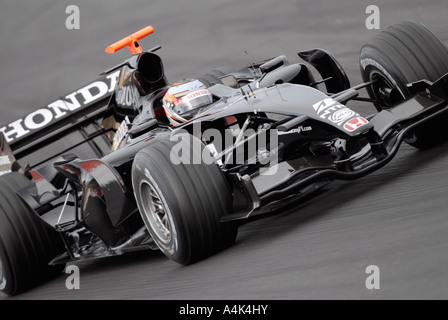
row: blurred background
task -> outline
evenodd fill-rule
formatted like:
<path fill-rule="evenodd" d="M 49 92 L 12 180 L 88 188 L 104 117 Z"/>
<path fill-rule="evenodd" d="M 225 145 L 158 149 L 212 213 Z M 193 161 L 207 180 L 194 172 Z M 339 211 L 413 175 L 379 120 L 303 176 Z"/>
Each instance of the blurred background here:
<path fill-rule="evenodd" d="M 104 53 L 106 46 L 147 25 L 155 26 L 155 33 L 140 43 L 147 49 L 162 44 L 163 50 L 158 52 L 163 58 L 168 79 L 172 81 L 201 74 L 213 68 L 227 65 L 244 66 L 250 61 L 285 54 L 292 60 L 298 59 L 296 52 L 310 48 L 319 47 L 332 51 L 350 74 L 353 83 L 361 81 L 358 70 L 358 53 L 364 42 L 379 31 L 366 29 L 365 22 L 368 16 L 365 12 L 368 5 L 375 4 L 381 9 L 381 29 L 401 19 L 411 19 L 424 23 L 444 40 L 448 40 L 448 29 L 445 24 L 448 8 L 445 0 L 394 0 L 390 1 L 352 0 L 278 0 L 131 0 L 127 1 L 109 0 L 3 0 L 0 5 L 0 75 L 0 105 L 2 125 L 28 112 L 51 102 L 56 98 L 78 88 L 96 77 L 98 73 L 120 62 L 129 56 L 127 48 L 113 55 Z M 80 10 L 80 30 L 69 30 L 64 26 L 68 15 L 65 11 L 68 5 L 77 5 Z"/>
<path fill-rule="evenodd" d="M 64 276 L 17 298 L 51 299 L 57 298 L 232 299 L 369 298 L 448 298 L 448 277 L 445 272 L 448 261 L 447 211 L 448 155 L 445 144 L 423 154 L 405 145 L 392 164 L 371 176 L 352 183 L 336 183 L 328 193 L 276 217 L 270 217 L 243 226 L 236 246 L 205 261 L 189 267 L 177 266 L 158 254 L 133 255 L 90 264 L 81 269 L 81 290 L 70 292 L 65 289 Z M 327 49 L 337 57 L 347 72 L 353 85 L 361 82 L 358 57 L 361 45 L 380 31 L 366 29 L 366 6 L 377 5 L 380 9 L 380 25 L 382 29 L 402 19 L 411 19 L 423 23 L 448 45 L 448 3 L 444 0 L 243 0 L 1 0 L 0 8 L 0 124 L 6 124 L 65 95 L 95 79 L 98 74 L 130 56 L 127 48 L 111 56 L 103 51 L 108 45 L 148 25 L 154 26 L 155 33 L 140 42 L 145 50 L 161 44 L 163 48 L 160 52 L 169 81 L 198 76 L 216 67 L 227 66 L 242 67 L 250 62 L 284 54 L 292 61 L 298 60 L 297 52 L 317 47 Z M 365 268 L 371 264 L 378 265 L 382 271 L 382 290 L 370 291 L 365 288 Z M 65 25 L 68 15 L 65 8 L 74 4 L 80 8 L 80 30 L 68 30 Z M 362 112 L 362 106 L 353 106 L 357 111 Z"/>

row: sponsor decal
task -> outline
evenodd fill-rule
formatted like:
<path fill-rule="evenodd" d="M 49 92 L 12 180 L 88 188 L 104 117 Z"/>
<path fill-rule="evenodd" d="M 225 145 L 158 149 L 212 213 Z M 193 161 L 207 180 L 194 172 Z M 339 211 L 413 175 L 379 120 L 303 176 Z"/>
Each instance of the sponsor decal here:
<path fill-rule="evenodd" d="M 188 100 L 192 100 L 198 97 L 205 96 L 203 95 L 208 95 L 208 91 L 206 90 L 198 90 L 194 92 L 188 95 L 187 95 L 186 99 Z"/>
<path fill-rule="evenodd" d="M 359 115 L 350 109 L 333 99 L 329 98 L 316 103 L 313 107 L 320 118 L 330 121 L 340 126 L 347 120 L 354 117 Z"/>
<path fill-rule="evenodd" d="M 278 136 L 291 134 L 304 132 L 311 131 L 312 131 L 312 127 L 310 126 L 301 126 L 299 127 L 286 132 L 278 131 L 277 134 L 280 135 Z"/>
<path fill-rule="evenodd" d="M 327 120 L 339 126 L 343 126 L 344 129 L 349 132 L 353 132 L 358 128 L 368 123 L 368 121 L 357 113 L 333 99 L 329 98 L 321 101 L 313 105 L 313 107 L 320 118 Z"/>
<path fill-rule="evenodd" d="M 339 124 L 346 120 L 351 118 L 357 114 L 353 111 L 347 108 L 341 108 L 341 109 L 336 111 L 329 116 L 328 119 L 334 123 Z"/>
<path fill-rule="evenodd" d="M 178 100 L 174 102 L 174 106 L 177 107 L 183 104 L 183 102 L 182 98 L 180 99 L 178 99 Z"/>
<path fill-rule="evenodd" d="M 137 88 L 133 85 L 124 85 L 117 93 L 116 100 L 119 105 L 126 107 L 133 107 L 135 102 L 139 99 L 136 98 L 139 97 L 139 93 Z"/>
<path fill-rule="evenodd" d="M 127 134 L 129 130 L 129 126 L 131 123 L 128 117 L 126 116 L 125 120 L 123 120 L 116 133 L 113 140 L 112 149 L 113 151 L 119 149 L 123 141 L 126 141 Z"/>
<path fill-rule="evenodd" d="M 360 127 L 366 125 L 368 122 L 365 118 L 361 117 L 357 117 L 353 119 L 352 119 L 349 121 L 344 125 L 344 129 L 349 132 L 353 132 L 354 131 Z"/>
<path fill-rule="evenodd" d="M 113 92 L 118 80 L 119 70 L 101 79 L 89 84 L 82 88 L 66 96 L 49 104 L 45 107 L 37 110 L 26 116 L 0 128 L 0 132 L 3 132 L 7 142 L 11 143 L 18 139 L 23 137 L 52 123 L 59 119 L 64 117 L 73 112 L 83 108 L 109 95 Z"/>
<path fill-rule="evenodd" d="M 205 88 L 204 84 L 198 80 L 193 80 L 193 81 L 182 83 L 175 84 L 169 89 L 168 93 L 176 98 L 178 98 L 182 97 L 192 90 L 198 89 Z"/>

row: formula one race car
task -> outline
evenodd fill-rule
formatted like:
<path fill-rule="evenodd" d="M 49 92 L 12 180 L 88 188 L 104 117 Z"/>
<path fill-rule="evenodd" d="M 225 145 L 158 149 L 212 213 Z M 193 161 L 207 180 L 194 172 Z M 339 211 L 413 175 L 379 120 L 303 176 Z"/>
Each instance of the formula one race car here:
<path fill-rule="evenodd" d="M 335 58 L 325 50 L 315 49 L 298 53 L 305 63 L 289 63 L 285 56 L 279 56 L 238 69 L 223 67 L 201 76 L 169 85 L 160 57 L 155 53 L 160 47 L 143 52 L 138 41 L 155 30 L 149 26 L 106 48 L 109 54 L 128 46 L 133 57 L 105 72 L 94 82 L 0 129 L 0 290 L 7 295 L 18 294 L 60 272 L 67 262 L 119 255 L 133 250 L 150 249 L 160 250 L 169 258 L 182 265 L 191 264 L 231 245 L 236 239 L 239 221 L 273 211 L 310 196 L 334 179 L 349 180 L 362 177 L 386 165 L 396 154 L 403 141 L 417 148 L 428 148 L 446 139 L 448 135 L 444 127 L 448 116 L 448 49 L 425 26 L 406 20 L 382 32 L 361 49 L 360 64 L 364 83 L 352 87 L 346 74 Z M 376 114 L 362 116 L 346 106 L 352 100 L 374 104 Z M 361 97 L 362 89 L 367 90 L 369 97 Z"/>

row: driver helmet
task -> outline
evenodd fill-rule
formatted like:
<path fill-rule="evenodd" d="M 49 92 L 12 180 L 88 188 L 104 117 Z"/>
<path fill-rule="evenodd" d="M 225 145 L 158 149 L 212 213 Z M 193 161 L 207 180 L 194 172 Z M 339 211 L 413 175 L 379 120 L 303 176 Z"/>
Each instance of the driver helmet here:
<path fill-rule="evenodd" d="M 175 125 L 183 123 L 190 120 L 194 117 L 205 107 L 213 103 L 213 97 L 211 93 L 201 81 L 192 79 L 185 82 L 177 83 L 173 84 L 167 91 L 162 100 L 165 112 L 170 122 Z"/>

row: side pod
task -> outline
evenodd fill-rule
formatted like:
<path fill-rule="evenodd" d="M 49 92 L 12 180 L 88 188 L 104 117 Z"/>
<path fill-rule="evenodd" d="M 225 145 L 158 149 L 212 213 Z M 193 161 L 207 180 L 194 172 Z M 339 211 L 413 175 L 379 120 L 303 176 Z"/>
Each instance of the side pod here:
<path fill-rule="evenodd" d="M 65 164 L 60 164 L 56 166 L 57 170 L 73 180 L 74 175 L 80 180 L 76 181 L 84 187 L 84 210 L 88 207 L 89 197 L 104 197 L 108 216 L 114 227 L 128 217 L 132 207 L 124 182 L 116 170 L 99 160 L 88 160 L 86 161 L 74 160 Z"/>

